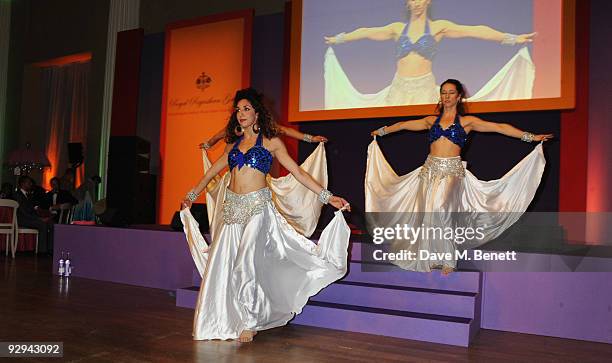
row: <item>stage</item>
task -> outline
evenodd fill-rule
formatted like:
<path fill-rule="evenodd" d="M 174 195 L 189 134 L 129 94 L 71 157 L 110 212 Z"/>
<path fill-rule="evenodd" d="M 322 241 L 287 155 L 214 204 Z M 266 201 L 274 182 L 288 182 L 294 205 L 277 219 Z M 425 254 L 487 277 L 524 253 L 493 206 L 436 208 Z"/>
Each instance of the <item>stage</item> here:
<path fill-rule="evenodd" d="M 526 271 L 534 271 L 533 266 L 542 266 L 543 261 L 563 272 L 494 272 L 493 261 L 460 265 L 458 271 L 446 277 L 436 271 L 429 273 L 408 272 L 386 265 L 374 265 L 364 261 L 363 254 L 369 250 L 355 237 L 351 244 L 349 273 L 341 280 L 333 284 L 311 299 L 302 313 L 290 323 L 462 346 L 469 346 L 481 328 L 608 343 L 612 343 L 612 334 L 608 328 L 612 323 L 609 303 L 612 299 L 612 272 L 572 272 L 577 271 L 609 271 L 609 262 L 607 258 L 518 253 L 517 260 Z M 62 251 L 69 252 L 74 265 L 73 276 L 166 290 L 176 293 L 176 305 L 191 308 L 195 305 L 200 278 L 194 265 L 183 234 L 163 227 L 148 227 L 144 229 L 91 226 L 57 225 L 55 231 L 53 270 L 57 274 L 57 262 Z"/>

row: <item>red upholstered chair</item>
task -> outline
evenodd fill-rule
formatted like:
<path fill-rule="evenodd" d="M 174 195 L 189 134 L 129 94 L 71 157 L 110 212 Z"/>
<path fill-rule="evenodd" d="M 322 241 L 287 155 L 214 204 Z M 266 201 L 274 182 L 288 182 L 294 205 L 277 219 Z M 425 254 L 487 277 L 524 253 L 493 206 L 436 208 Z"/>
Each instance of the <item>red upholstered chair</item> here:
<path fill-rule="evenodd" d="M 0 199 L 0 235 L 4 235 L 6 242 L 6 256 L 9 252 L 9 245 L 11 252 L 13 259 L 15 255 L 15 249 L 17 237 L 16 231 L 17 229 L 17 223 L 16 212 L 19 205 L 16 201 L 8 199 Z"/>

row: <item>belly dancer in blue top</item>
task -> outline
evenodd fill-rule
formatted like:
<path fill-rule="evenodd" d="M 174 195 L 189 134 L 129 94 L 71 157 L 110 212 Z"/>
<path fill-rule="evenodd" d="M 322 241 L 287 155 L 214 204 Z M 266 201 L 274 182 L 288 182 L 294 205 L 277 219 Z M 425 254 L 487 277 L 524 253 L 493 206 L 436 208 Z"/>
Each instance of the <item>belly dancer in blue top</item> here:
<path fill-rule="evenodd" d="M 485 25 L 468 25 L 458 24 L 445 19 L 430 19 L 429 10 L 433 0 L 406 0 L 406 7 L 408 23 L 396 22 L 380 27 L 359 28 L 350 32 L 324 37 L 326 44 L 334 45 L 366 39 L 378 41 L 396 41 L 396 72 L 385 99 L 385 106 L 427 104 L 437 103 L 438 91 L 432 69 L 432 63 L 436 54 L 439 42 L 445 38 L 472 38 L 496 42 L 505 45 L 519 45 L 531 42 L 537 33 L 521 34 L 517 35 L 502 32 Z M 368 105 L 359 105 L 364 108 Z"/>
<path fill-rule="evenodd" d="M 535 135 L 518 129 L 508 124 L 488 122 L 466 114 L 464 102 L 465 92 L 462 84 L 458 80 L 451 79 L 442 83 L 437 115 L 383 127 L 371 133 L 375 137 L 403 130 L 414 131 L 428 130 L 430 153 L 422 167 L 404 176 L 398 176 L 387 163 L 375 139 L 370 145 L 368 151 L 368 164 L 366 172 L 366 212 L 402 212 L 409 225 L 417 227 L 483 227 L 480 234 L 470 241 L 434 236 L 429 238 L 421 236 L 411 241 L 395 241 L 393 250 L 415 253 L 414 257 L 392 262 L 403 268 L 418 271 L 428 271 L 432 268 L 442 268 L 444 274 L 451 272 L 456 266 L 456 249 L 477 247 L 498 236 L 518 219 L 529 205 L 538 187 L 545 165 L 541 144 L 502 178 L 491 181 L 480 181 L 464 167 L 460 154 L 470 132 L 495 132 L 528 142 L 542 142 L 553 138 L 552 134 Z M 442 254 L 450 254 L 451 258 L 429 259 Z M 484 224 L 482 218 L 488 218 Z"/>
<path fill-rule="evenodd" d="M 212 166 L 197 185 L 187 195 L 183 203 L 184 207 L 190 207 L 214 176 L 229 166 L 231 177 L 222 206 L 223 225 L 213 236 L 210 246 L 205 244 L 190 214 L 187 210 L 181 211 L 191 252 L 202 277 L 202 281 L 194 321 L 193 335 L 195 340 L 218 339 L 237 339 L 242 342 L 249 342 L 258 331 L 284 325 L 296 314 L 300 313 L 308 298 L 346 273 L 348 241 L 350 230 L 339 211 L 325 229 L 316 245 L 297 232 L 274 207 L 271 190 L 267 188 L 266 179 L 274 157 L 301 183 L 319 196 L 321 203 L 330 204 L 339 209 L 349 209 L 347 201 L 330 193 L 298 166 L 288 154 L 283 143 L 276 135 L 276 128 L 258 93 L 251 89 L 237 91 L 234 101 L 234 109 L 227 126 L 226 140 L 227 144 L 224 153 Z"/>

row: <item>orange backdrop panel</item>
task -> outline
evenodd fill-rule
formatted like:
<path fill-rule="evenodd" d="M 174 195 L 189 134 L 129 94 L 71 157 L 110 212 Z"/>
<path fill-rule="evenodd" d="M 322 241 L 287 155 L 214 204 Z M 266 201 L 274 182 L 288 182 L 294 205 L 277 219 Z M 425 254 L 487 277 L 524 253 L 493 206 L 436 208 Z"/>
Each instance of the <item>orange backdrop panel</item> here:
<path fill-rule="evenodd" d="M 162 109 L 161 146 L 161 173 L 159 189 L 158 223 L 168 224 L 184 196 L 199 180 L 203 175 L 201 152 L 197 145 L 224 128 L 229 116 L 235 91 L 247 85 L 249 79 L 252 12 L 247 11 L 217 16 L 207 17 L 169 25 L 167 29 L 164 72 L 164 91 Z M 213 160 L 220 156 L 225 145 L 221 142 L 211 150 Z M 200 197 L 199 202 L 204 202 L 204 197 Z"/>

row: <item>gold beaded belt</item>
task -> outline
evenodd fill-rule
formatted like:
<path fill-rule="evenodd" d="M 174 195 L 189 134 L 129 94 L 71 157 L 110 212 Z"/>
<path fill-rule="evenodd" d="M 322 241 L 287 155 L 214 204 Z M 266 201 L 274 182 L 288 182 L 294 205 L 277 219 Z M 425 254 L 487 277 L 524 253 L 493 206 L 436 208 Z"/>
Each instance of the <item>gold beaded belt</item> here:
<path fill-rule="evenodd" d="M 448 176 L 459 177 L 465 177 L 465 172 L 464 167 L 462 162 L 460 156 L 452 157 L 436 157 L 429 155 L 423 165 L 419 174 L 420 178 L 424 179 L 443 178 Z"/>
<path fill-rule="evenodd" d="M 226 195 L 223 204 L 223 219 L 225 224 L 246 224 L 250 218 L 262 212 L 267 202 L 272 201 L 272 195 L 270 190 L 266 187 L 246 194 L 237 194 L 228 189 L 226 191 Z"/>

